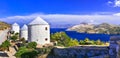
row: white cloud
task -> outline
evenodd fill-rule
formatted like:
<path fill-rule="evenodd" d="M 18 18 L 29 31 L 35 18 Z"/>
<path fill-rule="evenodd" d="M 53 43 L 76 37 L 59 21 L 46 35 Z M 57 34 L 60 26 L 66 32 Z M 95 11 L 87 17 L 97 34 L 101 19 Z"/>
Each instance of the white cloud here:
<path fill-rule="evenodd" d="M 108 0 L 107 5 L 112 6 L 114 5 L 114 3 L 110 1 L 109 2 Z"/>
<path fill-rule="evenodd" d="M 112 4 L 114 2 L 108 1 L 109 4 Z"/>
<path fill-rule="evenodd" d="M 114 6 L 116 7 L 120 7 L 120 0 L 115 0 L 115 5 Z"/>
<path fill-rule="evenodd" d="M 108 3 L 106 3 L 110 6 L 115 7 L 120 7 L 120 0 L 116 0 L 112 1 L 108 1 Z"/>
<path fill-rule="evenodd" d="M 120 16 L 120 13 L 114 13 L 116 14 L 112 14 L 115 16 Z"/>
<path fill-rule="evenodd" d="M 100 14 L 94 15 L 79 15 L 65 14 L 35 14 L 23 16 L 9 16 L 11 17 L 0 18 L 1 21 L 6 21 L 4 22 L 12 23 L 17 22 L 21 24 L 27 24 L 32 21 L 32 20 L 38 16 L 39 16 L 43 18 L 48 22 L 53 25 L 68 24 L 78 24 L 82 22 L 87 22 L 95 24 L 102 23 L 107 22 L 105 23 L 119 24 L 120 20 L 120 16 L 117 15 L 120 15 L 120 13 L 115 13 L 117 14 L 109 15 L 98 15 Z"/>

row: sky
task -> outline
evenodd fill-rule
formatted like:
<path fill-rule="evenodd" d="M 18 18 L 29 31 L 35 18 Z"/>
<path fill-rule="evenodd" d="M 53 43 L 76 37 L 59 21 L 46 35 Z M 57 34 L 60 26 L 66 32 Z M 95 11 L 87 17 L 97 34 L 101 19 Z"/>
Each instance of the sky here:
<path fill-rule="evenodd" d="M 96 24 L 105 22 L 115 24 L 119 24 L 120 20 L 120 0 L 1 0 L 0 3 L 0 20 L 3 21 L 7 22 L 13 24 L 11 23 L 18 22 L 20 24 L 26 24 L 24 23 L 28 24 L 31 21 L 36 17 L 39 16 L 45 19 L 49 23 L 53 25 L 53 23 L 58 25 L 61 24 L 79 24 L 81 22 L 87 22 Z"/>

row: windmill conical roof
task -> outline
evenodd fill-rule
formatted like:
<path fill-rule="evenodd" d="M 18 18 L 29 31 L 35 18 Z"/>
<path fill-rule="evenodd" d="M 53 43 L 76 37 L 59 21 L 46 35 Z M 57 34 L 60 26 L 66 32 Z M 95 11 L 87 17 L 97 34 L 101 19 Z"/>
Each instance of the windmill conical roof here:
<path fill-rule="evenodd" d="M 14 26 L 20 26 L 16 23 L 13 23 L 15 24 L 11 24 Z"/>
<path fill-rule="evenodd" d="M 48 24 L 45 20 L 40 17 L 37 17 L 37 18 L 33 20 L 33 21 L 28 24 L 30 25 L 39 24 L 44 25 L 48 25 Z"/>
<path fill-rule="evenodd" d="M 28 28 L 26 24 L 24 24 L 24 26 L 20 29 L 23 30 L 27 30 Z"/>

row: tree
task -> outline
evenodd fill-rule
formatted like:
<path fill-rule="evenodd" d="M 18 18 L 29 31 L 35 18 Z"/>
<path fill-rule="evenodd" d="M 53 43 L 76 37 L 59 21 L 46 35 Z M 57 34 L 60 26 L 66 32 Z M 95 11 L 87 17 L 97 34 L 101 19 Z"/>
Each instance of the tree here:
<path fill-rule="evenodd" d="M 36 48 L 37 44 L 36 42 L 31 42 L 29 43 L 28 43 L 27 47 L 30 48 Z"/>
<path fill-rule="evenodd" d="M 95 45 L 95 41 L 93 40 L 91 40 L 91 44 L 94 45 Z"/>
<path fill-rule="evenodd" d="M 3 49 L 4 50 L 8 50 L 10 45 L 11 45 L 9 41 L 7 40 L 3 42 L 1 46 Z"/>
<path fill-rule="evenodd" d="M 67 46 L 75 46 L 79 45 L 79 43 L 77 39 L 73 39 L 75 40 L 70 40 L 69 44 L 68 42 L 69 45 Z"/>
<path fill-rule="evenodd" d="M 86 43 L 82 40 L 80 40 L 80 44 L 83 45 Z"/>
<path fill-rule="evenodd" d="M 67 46 L 69 45 L 65 43 L 67 43 L 71 40 L 70 39 L 66 33 L 64 32 L 56 32 L 58 33 L 51 34 L 51 41 L 57 41 L 59 43 L 57 45 L 63 46 Z"/>
<path fill-rule="evenodd" d="M 71 46 L 75 46 L 79 44 L 79 43 L 76 39 L 74 40 L 68 36 L 65 32 L 56 32 L 58 33 L 51 34 L 51 40 L 53 41 L 57 41 L 57 45 L 62 46 L 68 47 Z"/>
<path fill-rule="evenodd" d="M 86 43 L 90 41 L 89 38 L 85 38 L 84 42 L 86 42 Z"/>
<path fill-rule="evenodd" d="M 12 39 L 10 40 L 16 41 L 18 38 L 18 36 L 14 35 L 10 37 Z"/>
<path fill-rule="evenodd" d="M 87 45 L 91 44 L 90 40 L 88 39 L 90 38 L 85 38 L 85 40 L 84 41 L 86 45 Z"/>
<path fill-rule="evenodd" d="M 101 45 L 102 43 L 99 38 L 96 42 L 96 45 Z"/>

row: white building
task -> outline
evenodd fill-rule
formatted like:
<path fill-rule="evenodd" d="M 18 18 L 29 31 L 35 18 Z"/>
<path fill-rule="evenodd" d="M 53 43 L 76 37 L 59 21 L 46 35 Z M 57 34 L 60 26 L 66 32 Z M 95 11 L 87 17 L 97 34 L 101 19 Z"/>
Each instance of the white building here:
<path fill-rule="evenodd" d="M 21 28 L 20 33 L 20 38 L 25 38 L 25 40 L 28 40 L 28 29 L 27 25 L 25 25 Z"/>
<path fill-rule="evenodd" d="M 28 41 L 31 42 L 37 42 L 39 44 L 43 45 L 49 43 L 50 43 L 50 27 L 48 23 L 41 18 L 39 17 L 38 17 L 30 23 L 28 25 Z"/>
<path fill-rule="evenodd" d="M 14 31 L 14 33 L 19 33 L 20 29 L 20 26 L 16 23 L 15 22 L 12 26 L 11 31 Z"/>

